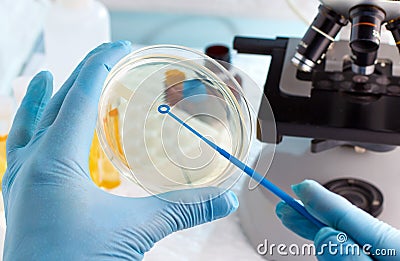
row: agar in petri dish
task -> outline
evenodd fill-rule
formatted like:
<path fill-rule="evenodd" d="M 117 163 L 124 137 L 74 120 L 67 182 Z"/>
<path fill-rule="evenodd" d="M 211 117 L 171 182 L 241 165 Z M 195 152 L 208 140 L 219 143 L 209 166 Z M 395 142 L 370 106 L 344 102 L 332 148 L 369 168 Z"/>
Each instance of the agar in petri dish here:
<path fill-rule="evenodd" d="M 207 138 L 242 161 L 246 161 L 253 136 L 255 121 L 248 102 L 244 96 L 241 87 L 226 69 L 214 60 L 197 51 L 184 47 L 169 45 L 158 45 L 144 48 L 130 54 L 119 62 L 111 71 L 107 79 L 100 99 L 97 132 L 102 146 L 106 154 L 122 175 L 135 182 L 152 194 L 157 194 L 174 190 L 214 186 L 230 188 L 241 174 L 239 170 L 205 143 L 170 117 L 166 117 L 157 110 L 161 104 L 167 104 L 172 112 Z"/>

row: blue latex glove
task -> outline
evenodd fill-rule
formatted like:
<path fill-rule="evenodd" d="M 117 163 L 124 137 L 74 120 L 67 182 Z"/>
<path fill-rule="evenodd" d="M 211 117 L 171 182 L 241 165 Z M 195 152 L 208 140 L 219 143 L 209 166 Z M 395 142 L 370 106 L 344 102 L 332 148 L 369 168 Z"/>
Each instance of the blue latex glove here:
<path fill-rule="evenodd" d="M 131 48 L 129 42 L 118 42 L 102 45 L 91 52 L 79 65 L 55 96 L 51 100 L 52 86 L 52 75 L 47 72 L 41 72 L 32 80 L 16 116 L 7 141 L 7 159 L 8 167 L 2 183 L 7 226 L 3 260 L 107 260 L 111 259 L 138 260 L 158 241 L 175 231 L 191 227 L 226 216 L 238 208 L 237 198 L 231 191 L 223 194 L 216 188 L 208 188 L 167 193 L 163 198 L 171 199 L 174 203 L 162 200 L 155 196 L 144 198 L 126 198 L 110 194 L 96 187 L 90 178 L 88 168 L 88 157 L 95 127 L 98 101 L 104 80 L 110 69 L 116 62 L 129 53 Z"/>
<path fill-rule="evenodd" d="M 314 241 L 317 253 L 320 252 L 324 244 L 326 244 L 324 251 L 317 258 L 321 260 L 400 260 L 400 231 L 377 219 L 353 205 L 346 199 L 336 194 L 329 191 L 315 181 L 307 180 L 299 184 L 292 186 L 293 191 L 304 204 L 307 210 L 318 219 L 329 226 L 318 230 L 318 228 L 286 204 L 282 202 L 277 205 L 276 209 L 276 213 L 285 226 L 304 238 Z M 382 256 L 382 248 L 387 253 L 393 249 L 396 251 L 396 256 Z M 349 248 L 357 244 L 360 248 L 360 256 L 355 250 L 354 252 Z M 333 247 L 333 252 L 326 248 L 330 244 L 338 244 L 338 247 Z M 340 250 L 340 245 L 345 249 L 349 249 L 342 251 L 343 255 L 339 252 L 335 254 L 335 249 Z M 366 249 L 366 255 L 362 250 L 363 245 Z"/>

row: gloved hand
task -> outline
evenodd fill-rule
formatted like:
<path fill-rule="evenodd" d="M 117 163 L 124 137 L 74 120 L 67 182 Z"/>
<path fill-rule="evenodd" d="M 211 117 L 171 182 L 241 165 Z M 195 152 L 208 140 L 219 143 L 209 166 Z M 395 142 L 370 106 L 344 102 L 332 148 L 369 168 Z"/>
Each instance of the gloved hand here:
<path fill-rule="evenodd" d="M 155 196 L 144 198 L 126 198 L 110 194 L 96 187 L 90 178 L 88 168 L 88 157 L 95 126 L 98 101 L 104 80 L 110 69 L 116 62 L 129 53 L 131 48 L 129 42 L 117 42 L 109 44 L 103 44 L 91 52 L 79 65 L 55 96 L 51 100 L 52 86 L 52 75 L 47 72 L 41 72 L 32 80 L 16 116 L 7 141 L 7 159 L 8 167 L 2 184 L 7 226 L 3 260 L 107 260 L 111 259 L 138 260 L 158 241 L 173 232 L 227 216 L 238 207 L 237 199 L 233 192 L 222 193 L 218 188 L 209 188 L 172 192 L 162 196 L 178 203 L 162 200 Z"/>
<path fill-rule="evenodd" d="M 346 199 L 336 194 L 329 191 L 315 181 L 307 180 L 299 184 L 292 186 L 293 191 L 304 204 L 306 208 L 310 213 L 328 226 L 324 228 L 319 229 L 296 211 L 286 204 L 282 202 L 277 205 L 276 209 L 276 213 L 285 226 L 304 238 L 314 241 L 319 260 L 400 260 L 400 231 L 377 219 L 353 205 Z M 354 250 L 358 244 L 360 254 Z M 331 244 L 333 250 L 328 250 Z M 393 256 L 393 249 L 397 255 Z M 389 256 L 388 252 L 392 252 Z M 382 255 L 386 252 L 386 256 Z"/>

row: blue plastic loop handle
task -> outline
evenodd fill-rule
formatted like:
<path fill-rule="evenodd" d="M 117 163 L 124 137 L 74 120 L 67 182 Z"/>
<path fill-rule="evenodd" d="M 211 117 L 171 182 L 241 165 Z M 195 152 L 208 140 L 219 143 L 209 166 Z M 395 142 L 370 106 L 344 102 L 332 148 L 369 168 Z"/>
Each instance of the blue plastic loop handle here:
<path fill-rule="evenodd" d="M 327 226 L 319 221 L 306 210 L 304 206 L 299 203 L 299 202 L 277 186 L 264 177 L 253 169 L 248 166 L 237 158 L 232 155 L 225 150 L 218 146 L 214 143 L 206 138 L 190 126 L 184 122 L 178 117 L 170 111 L 170 106 L 163 104 L 158 107 L 158 111 L 162 114 L 167 114 L 173 118 L 182 125 L 193 133 L 228 160 L 233 164 L 243 171 L 260 184 L 285 202 L 290 206 L 301 214 L 313 223 L 320 228 Z"/>

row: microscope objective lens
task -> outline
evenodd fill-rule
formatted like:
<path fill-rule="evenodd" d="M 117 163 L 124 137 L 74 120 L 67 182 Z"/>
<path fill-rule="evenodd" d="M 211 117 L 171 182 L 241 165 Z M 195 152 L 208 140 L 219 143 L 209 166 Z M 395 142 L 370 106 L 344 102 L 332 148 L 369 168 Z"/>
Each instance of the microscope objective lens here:
<path fill-rule="evenodd" d="M 350 10 L 350 17 L 352 25 L 350 40 L 350 44 L 354 57 L 352 68 L 354 73 L 369 75 L 374 72 L 376 57 L 377 59 L 377 53 L 380 43 L 380 37 L 381 25 L 385 17 L 385 12 L 376 6 L 364 5 L 359 5 Z"/>
<path fill-rule="evenodd" d="M 347 24 L 347 19 L 328 8 L 320 4 L 318 14 L 297 47 L 297 51 L 292 59 L 292 63 L 301 71 L 310 72 L 320 61 L 330 45 L 334 40 L 341 27 Z"/>
<path fill-rule="evenodd" d="M 392 32 L 393 37 L 395 41 L 395 43 L 399 50 L 400 50 L 400 17 L 398 18 L 390 21 L 386 24 L 386 28 Z"/>

